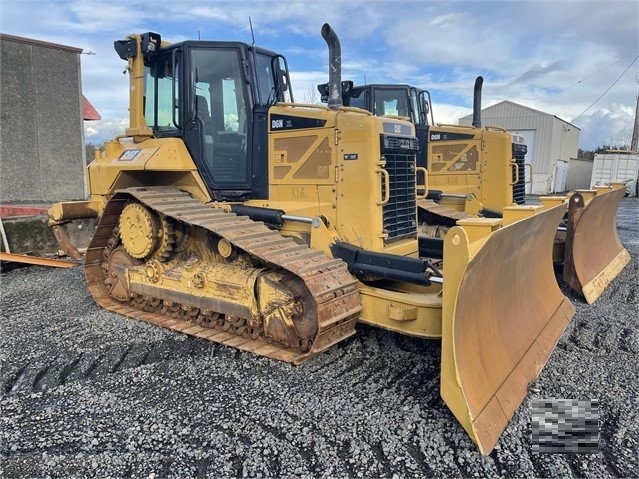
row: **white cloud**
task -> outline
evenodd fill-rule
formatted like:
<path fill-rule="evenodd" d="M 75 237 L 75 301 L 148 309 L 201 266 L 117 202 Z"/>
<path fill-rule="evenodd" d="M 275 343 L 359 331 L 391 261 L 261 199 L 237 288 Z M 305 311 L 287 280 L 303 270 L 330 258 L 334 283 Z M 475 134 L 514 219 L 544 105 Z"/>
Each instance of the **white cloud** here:
<path fill-rule="evenodd" d="M 271 1 L 255 0 L 250 2 L 191 0 L 150 4 L 145 0 L 72 0 L 68 2 L 44 0 L 25 0 L 2 6 L 1 29 L 7 33 L 75 46 L 96 52 L 96 56 L 81 56 L 84 93 L 106 121 L 117 125 L 128 117 L 127 79 L 121 72 L 125 64 L 113 53 L 112 41 L 135 31 L 158 31 L 169 41 L 196 38 L 200 31 L 202 39 L 237 39 L 250 41 L 249 16 L 252 20 L 257 42 L 288 56 L 296 99 L 300 102 L 319 83 L 327 81 L 327 50 L 319 32 L 324 21 L 330 23 L 341 38 L 345 78 L 360 83 L 410 83 L 431 90 L 437 121 L 455 121 L 459 111 L 468 113 L 472 100 L 472 85 L 476 75 L 484 75 L 484 106 L 508 99 L 570 120 L 585 111 L 616 79 L 637 53 L 639 2 L 622 0 L 554 1 L 521 0 L 505 2 L 441 0 L 437 2 L 409 1 L 348 1 L 314 2 L 291 0 L 275 7 Z M 636 64 L 617 84 L 578 121 L 584 141 L 598 143 L 603 136 L 625 136 L 629 115 L 634 116 L 638 69 Z M 108 126 L 93 125 L 100 131 Z"/>
<path fill-rule="evenodd" d="M 84 127 L 85 133 L 85 138 L 87 138 L 96 137 L 99 133 L 99 129 L 90 125 L 89 123 L 85 123 L 85 129 Z"/>
<path fill-rule="evenodd" d="M 468 115 L 472 113 L 472 108 L 460 107 L 455 105 L 445 104 L 437 104 L 434 101 L 432 107 L 434 119 L 437 124 L 445 124 L 458 125 L 458 119 Z"/>
<path fill-rule="evenodd" d="M 128 116 L 126 117 L 113 120 L 84 121 L 84 127 L 85 141 L 96 144 L 100 144 L 106 141 L 110 140 L 123 133 L 128 126 Z"/>
<path fill-rule="evenodd" d="M 320 97 L 319 93 L 317 89 L 317 85 L 328 81 L 328 70 L 325 72 L 318 71 L 308 72 L 291 72 L 291 82 L 293 86 L 293 91 L 296 102 L 313 103 L 319 101 Z"/>
<path fill-rule="evenodd" d="M 581 147 L 588 150 L 593 150 L 600 146 L 606 145 L 614 147 L 630 146 L 634 121 L 635 110 L 625 105 L 618 105 L 614 104 L 612 110 L 602 109 L 598 109 L 590 114 L 582 116 L 580 120 L 574 123 L 581 128 L 580 141 Z"/>

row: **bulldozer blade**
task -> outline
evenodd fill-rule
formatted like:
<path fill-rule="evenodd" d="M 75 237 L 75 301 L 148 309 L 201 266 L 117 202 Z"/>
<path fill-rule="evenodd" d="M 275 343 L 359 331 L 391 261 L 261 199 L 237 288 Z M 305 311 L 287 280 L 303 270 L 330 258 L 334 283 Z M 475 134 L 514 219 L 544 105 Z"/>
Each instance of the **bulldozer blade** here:
<path fill-rule="evenodd" d="M 446 234 L 444 248 L 444 275 L 442 321 L 441 396 L 484 455 L 491 451 L 525 396 L 529 383 L 538 376 L 575 311 L 573 305 L 562 293 L 557 283 L 552 262 L 552 249 L 556 228 L 566 210 L 566 202 L 556 205 L 506 207 L 503 220 L 479 218 L 461 220 Z"/>
<path fill-rule="evenodd" d="M 625 191 L 621 184 L 613 187 L 605 187 L 574 193 L 570 198 L 569 203 L 564 258 L 563 278 L 571 288 L 583 295 L 588 304 L 592 304 L 603 292 L 610 283 L 630 261 L 630 255 L 620 242 L 616 227 L 616 216 L 619 205 L 624 196 Z"/>

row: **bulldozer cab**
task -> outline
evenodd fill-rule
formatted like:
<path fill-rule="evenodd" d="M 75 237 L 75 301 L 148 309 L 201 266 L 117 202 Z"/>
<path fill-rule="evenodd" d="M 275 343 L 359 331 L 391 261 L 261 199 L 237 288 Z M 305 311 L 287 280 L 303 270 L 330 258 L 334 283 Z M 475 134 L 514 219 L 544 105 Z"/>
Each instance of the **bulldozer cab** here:
<path fill-rule="evenodd" d="M 183 139 L 213 199 L 242 201 L 251 198 L 266 197 L 267 185 L 266 151 L 259 146 L 266 144 L 268 107 L 279 101 L 292 101 L 288 68 L 283 56 L 270 51 L 238 42 L 188 41 L 160 47 L 144 55 L 142 111 L 143 121 L 156 138 L 179 137 Z"/>
<path fill-rule="evenodd" d="M 363 109 L 371 112 L 377 116 L 399 116 L 409 118 L 416 127 L 428 125 L 428 115 L 430 111 L 430 96 L 428 92 L 409 85 L 391 85 L 375 84 L 359 86 L 353 86 L 353 82 L 345 80 L 342 84 L 342 99 L 343 105 Z M 327 102 L 328 96 L 328 84 L 319 84 L 318 88 L 323 102 Z"/>

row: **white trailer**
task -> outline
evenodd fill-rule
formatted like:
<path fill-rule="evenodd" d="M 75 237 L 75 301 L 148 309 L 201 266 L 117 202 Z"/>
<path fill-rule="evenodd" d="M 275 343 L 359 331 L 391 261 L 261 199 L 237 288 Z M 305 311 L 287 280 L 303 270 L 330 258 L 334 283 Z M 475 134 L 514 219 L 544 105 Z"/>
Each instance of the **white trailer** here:
<path fill-rule="evenodd" d="M 613 153 L 595 154 L 590 185 L 591 188 L 597 185 L 604 185 L 613 182 L 626 182 L 626 188 L 631 196 L 637 196 L 637 181 L 639 177 L 639 152 L 622 152 L 618 151 Z"/>

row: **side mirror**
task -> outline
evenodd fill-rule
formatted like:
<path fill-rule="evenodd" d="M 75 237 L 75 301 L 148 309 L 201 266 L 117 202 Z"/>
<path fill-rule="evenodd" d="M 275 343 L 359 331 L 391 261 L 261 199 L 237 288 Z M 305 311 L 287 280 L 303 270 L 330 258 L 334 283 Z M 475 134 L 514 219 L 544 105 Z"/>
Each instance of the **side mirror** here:
<path fill-rule="evenodd" d="M 292 89 L 290 87 L 290 79 L 288 67 L 286 60 L 283 56 L 278 54 L 272 60 L 272 71 L 274 72 L 275 88 L 275 102 L 280 101 L 287 101 L 292 103 L 294 102 Z"/>
<path fill-rule="evenodd" d="M 287 78 L 285 72 L 283 72 L 280 78 L 280 82 L 282 90 L 282 91 L 286 92 L 288 89 Z"/>
<path fill-rule="evenodd" d="M 428 115 L 430 111 L 430 107 L 429 103 L 426 99 L 422 97 L 422 106 L 425 117 L 426 116 Z"/>

